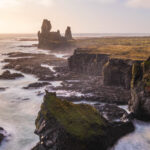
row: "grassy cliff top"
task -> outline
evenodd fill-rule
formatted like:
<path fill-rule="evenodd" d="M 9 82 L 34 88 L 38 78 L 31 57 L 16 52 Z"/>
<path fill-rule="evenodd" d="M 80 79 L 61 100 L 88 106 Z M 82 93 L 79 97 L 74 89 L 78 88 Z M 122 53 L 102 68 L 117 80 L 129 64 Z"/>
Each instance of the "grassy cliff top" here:
<path fill-rule="evenodd" d="M 149 55 L 150 57 L 150 37 L 108 37 L 106 38 L 95 38 L 77 39 L 75 41 L 76 47 L 86 48 L 90 48 L 91 50 L 87 52 L 90 53 L 97 53 L 109 54 L 114 58 L 132 59 L 135 60 L 144 60 L 148 58 Z"/>
<path fill-rule="evenodd" d="M 45 119 L 49 120 L 49 117 L 54 117 L 63 127 L 67 132 L 76 137 L 82 140 L 83 139 L 89 138 L 93 136 L 102 135 L 106 132 L 103 131 L 103 129 L 107 124 L 105 120 L 105 119 L 102 118 L 97 110 L 93 107 L 88 105 L 82 104 L 80 104 L 76 105 L 72 103 L 65 100 L 60 100 L 62 99 L 57 98 L 55 93 L 49 93 L 47 92 L 45 97 L 44 99 L 44 103 L 43 103 L 41 108 L 41 112 L 45 117 Z M 46 115 L 48 114 L 51 114 L 51 116 Z"/>

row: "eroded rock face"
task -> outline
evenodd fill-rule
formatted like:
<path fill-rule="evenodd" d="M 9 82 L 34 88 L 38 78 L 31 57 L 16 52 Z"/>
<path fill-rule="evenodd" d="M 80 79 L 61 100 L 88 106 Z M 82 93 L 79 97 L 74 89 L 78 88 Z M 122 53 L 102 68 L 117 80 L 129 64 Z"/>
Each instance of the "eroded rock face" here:
<path fill-rule="evenodd" d="M 104 150 L 113 145 L 119 138 L 128 133 L 134 130 L 133 124 L 131 122 L 110 124 L 106 121 L 99 113 L 96 109 L 89 105 L 81 104 L 76 105 L 65 100 L 58 99 L 56 96 L 56 93 L 49 93 L 47 91 L 40 111 L 36 120 L 36 129 L 35 133 L 40 137 L 40 142 L 31 150 L 50 150 L 48 149 L 57 150 L 100 150 L 98 149 Z"/>
<path fill-rule="evenodd" d="M 52 27 L 50 21 L 46 19 L 44 19 L 43 22 L 41 29 L 42 34 L 46 34 L 49 33 Z"/>
<path fill-rule="evenodd" d="M 100 76 L 102 73 L 102 69 L 105 63 L 108 61 L 109 57 L 108 55 L 104 54 L 92 54 L 84 52 L 85 51 L 87 51 L 80 48 L 79 48 L 75 50 L 74 55 L 73 55 L 68 59 L 68 63 L 70 71 L 74 71 L 74 72 L 86 74 L 91 75 L 96 75 Z"/>
<path fill-rule="evenodd" d="M 150 57 L 149 59 L 145 61 L 142 63 L 139 62 L 134 64 L 132 69 L 132 73 L 131 90 L 131 95 L 132 97 L 130 101 L 129 102 L 129 107 L 130 111 L 134 113 L 134 114 L 138 119 L 145 120 L 150 120 Z"/>
<path fill-rule="evenodd" d="M 65 38 L 68 40 L 72 40 L 72 37 L 71 28 L 68 26 L 65 32 Z"/>
<path fill-rule="evenodd" d="M 130 84 L 132 76 L 132 66 L 134 62 L 131 60 L 117 59 L 113 58 L 109 60 L 105 65 L 103 70 L 104 80 L 104 85 L 114 86 L 118 86 L 122 87 L 126 89 L 130 89 Z"/>

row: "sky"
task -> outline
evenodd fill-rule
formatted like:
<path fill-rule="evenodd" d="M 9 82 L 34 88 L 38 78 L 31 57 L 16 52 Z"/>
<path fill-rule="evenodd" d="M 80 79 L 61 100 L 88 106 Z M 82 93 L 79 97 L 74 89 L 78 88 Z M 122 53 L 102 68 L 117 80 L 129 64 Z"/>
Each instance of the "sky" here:
<path fill-rule="evenodd" d="M 61 33 L 65 33 L 64 32 L 67 26 L 71 26 L 73 33 L 150 33 L 150 0 L 0 0 L 0 33 L 37 33 L 38 30 L 40 30 L 43 19 L 50 19 L 52 26 L 52 30 L 60 29 Z"/>

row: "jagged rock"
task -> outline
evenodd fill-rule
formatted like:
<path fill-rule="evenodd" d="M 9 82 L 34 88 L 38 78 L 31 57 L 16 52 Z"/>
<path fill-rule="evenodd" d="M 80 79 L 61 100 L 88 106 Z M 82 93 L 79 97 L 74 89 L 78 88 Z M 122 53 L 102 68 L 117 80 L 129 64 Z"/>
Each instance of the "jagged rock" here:
<path fill-rule="evenodd" d="M 43 22 L 41 29 L 42 34 L 46 34 L 49 33 L 52 28 L 50 21 L 46 19 L 44 19 Z"/>
<path fill-rule="evenodd" d="M 129 102 L 129 107 L 130 111 L 134 113 L 134 114 L 138 119 L 145 120 L 149 120 L 150 122 L 150 57 L 149 59 L 145 61 L 142 63 L 138 62 L 133 65 L 132 72 L 131 90 L 131 95 L 132 97 L 130 101 Z"/>
<path fill-rule="evenodd" d="M 95 107 L 100 113 L 102 115 L 110 122 L 115 121 L 120 121 L 124 114 L 125 115 L 127 116 L 128 113 L 123 109 L 118 107 L 117 105 L 113 104 L 98 104 L 100 105 L 95 105 Z"/>
<path fill-rule="evenodd" d="M 65 37 L 61 36 L 60 32 L 58 29 L 57 32 L 53 32 L 51 31 L 52 27 L 51 22 L 49 20 L 45 19 L 44 19 L 42 24 L 41 31 L 38 32 L 38 42 L 39 40 L 38 48 L 49 49 L 53 49 L 58 48 L 62 46 L 64 46 L 70 43 L 67 42 L 67 39 L 69 37 L 69 33 L 67 30 L 67 38 Z"/>
<path fill-rule="evenodd" d="M 24 77 L 22 74 L 18 73 L 13 73 L 11 74 L 9 70 L 6 70 L 5 73 L 4 71 L 2 75 L 0 75 L 0 79 L 7 80 L 12 80 L 18 78 Z"/>
<path fill-rule="evenodd" d="M 68 59 L 68 63 L 70 71 L 74 71 L 74 72 L 86 74 L 91 75 L 96 75 L 100 76 L 102 73 L 102 69 L 105 63 L 108 61 L 109 57 L 107 54 L 96 54 L 86 53 L 86 51 L 90 50 L 88 49 L 84 50 L 81 48 L 79 48 L 75 50 L 74 55 L 73 55 Z"/>
<path fill-rule="evenodd" d="M 51 83 L 45 82 L 34 82 L 36 83 L 32 83 L 27 86 L 28 87 L 22 87 L 25 89 L 35 89 L 43 87 L 50 84 Z"/>
<path fill-rule="evenodd" d="M 132 66 L 134 62 L 135 61 L 129 60 L 128 60 L 112 58 L 112 59 L 109 60 L 105 65 L 103 69 L 104 81 L 104 85 L 115 86 L 120 86 L 126 89 L 130 89 L 130 84 L 132 76 Z"/>
<path fill-rule="evenodd" d="M 65 38 L 68 40 L 72 40 L 72 37 L 71 28 L 68 26 L 65 32 Z"/>
<path fill-rule="evenodd" d="M 6 132 L 1 126 L 0 129 L 0 146 L 2 142 L 6 137 Z"/>
<path fill-rule="evenodd" d="M 121 137 L 128 133 L 133 131 L 135 126 L 130 122 L 122 123 L 120 122 L 112 124 L 107 122 L 107 120 L 102 117 L 96 109 L 89 105 L 81 104 L 76 105 L 72 103 L 65 100 L 62 100 L 56 97 L 56 93 L 49 93 L 47 91 L 40 111 L 36 120 L 36 129 L 35 133 L 40 137 L 40 141 L 32 150 L 74 150 L 105 150 L 111 146 Z"/>

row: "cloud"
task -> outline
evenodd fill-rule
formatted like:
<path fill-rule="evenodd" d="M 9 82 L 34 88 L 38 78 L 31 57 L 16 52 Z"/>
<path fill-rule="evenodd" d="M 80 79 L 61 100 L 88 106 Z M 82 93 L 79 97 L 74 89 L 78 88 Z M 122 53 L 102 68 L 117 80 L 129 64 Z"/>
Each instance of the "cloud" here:
<path fill-rule="evenodd" d="M 90 1 L 94 2 L 93 1 L 105 4 L 113 3 L 117 1 L 118 0 L 90 0 Z"/>
<path fill-rule="evenodd" d="M 49 6 L 52 4 L 53 0 L 0 0 L 0 8 L 5 8 L 18 6 L 31 4 L 34 5 Z"/>
<path fill-rule="evenodd" d="M 127 0 L 127 5 L 131 7 L 140 8 L 150 8 L 150 0 Z"/>

